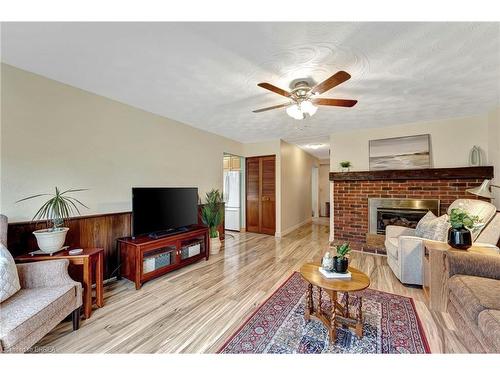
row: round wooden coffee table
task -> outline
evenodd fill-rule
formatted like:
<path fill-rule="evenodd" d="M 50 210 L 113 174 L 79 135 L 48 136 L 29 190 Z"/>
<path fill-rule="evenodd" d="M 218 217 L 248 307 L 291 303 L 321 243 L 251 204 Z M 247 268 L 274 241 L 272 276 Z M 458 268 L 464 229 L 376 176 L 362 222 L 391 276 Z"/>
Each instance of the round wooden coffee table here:
<path fill-rule="evenodd" d="M 352 267 L 348 268 L 352 275 L 352 278 L 348 280 L 342 279 L 328 279 L 319 272 L 320 263 L 306 263 L 301 267 L 300 272 L 302 276 L 308 283 L 306 299 L 305 319 L 308 320 L 315 318 L 322 322 L 327 328 L 329 333 L 330 341 L 334 342 L 336 339 L 336 327 L 340 325 L 355 328 L 355 332 L 360 339 L 363 334 L 362 311 L 362 301 L 360 296 L 357 296 L 358 302 L 356 317 L 351 317 L 349 313 L 349 293 L 364 290 L 370 285 L 370 280 L 368 276 L 362 272 Z M 330 297 L 332 306 L 331 311 L 331 317 L 326 316 L 322 309 L 322 289 Z M 313 285 L 318 289 L 317 305 L 315 309 L 313 298 Z M 344 293 L 345 297 L 345 304 L 339 302 L 337 296 L 338 291 Z"/>

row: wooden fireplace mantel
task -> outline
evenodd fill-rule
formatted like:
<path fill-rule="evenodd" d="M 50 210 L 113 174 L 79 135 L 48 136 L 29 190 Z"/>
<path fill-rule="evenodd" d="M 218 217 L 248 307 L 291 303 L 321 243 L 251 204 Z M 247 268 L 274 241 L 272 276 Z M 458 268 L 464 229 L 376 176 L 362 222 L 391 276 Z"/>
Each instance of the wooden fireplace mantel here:
<path fill-rule="evenodd" d="M 422 169 L 400 170 L 363 171 L 345 172 L 330 172 L 329 177 L 329 181 L 364 181 L 387 180 L 435 180 L 458 179 L 469 179 L 473 178 L 480 179 L 492 179 L 494 174 L 493 170 L 493 166 L 482 166 L 478 167 L 437 168 Z"/>

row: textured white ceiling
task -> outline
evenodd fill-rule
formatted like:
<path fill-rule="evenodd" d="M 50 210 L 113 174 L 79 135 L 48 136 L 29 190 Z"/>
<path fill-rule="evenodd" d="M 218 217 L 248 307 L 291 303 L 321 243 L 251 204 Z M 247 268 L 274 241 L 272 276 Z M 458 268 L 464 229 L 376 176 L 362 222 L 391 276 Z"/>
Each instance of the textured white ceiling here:
<path fill-rule="evenodd" d="M 32 72 L 243 142 L 251 142 L 280 138 L 300 144 L 307 139 L 318 139 L 337 131 L 368 127 L 376 127 L 483 113 L 500 102 L 500 23 L 2 23 L 2 61 Z M 358 99 L 358 104 L 354 108 L 320 107 L 315 117 L 302 121 L 292 120 L 282 109 L 255 114 L 251 110 L 284 102 L 281 97 L 255 86 L 259 82 L 266 81 L 286 89 L 293 80 L 304 77 L 318 83 L 342 68 L 353 76 L 350 80 L 326 93 L 322 97 Z"/>

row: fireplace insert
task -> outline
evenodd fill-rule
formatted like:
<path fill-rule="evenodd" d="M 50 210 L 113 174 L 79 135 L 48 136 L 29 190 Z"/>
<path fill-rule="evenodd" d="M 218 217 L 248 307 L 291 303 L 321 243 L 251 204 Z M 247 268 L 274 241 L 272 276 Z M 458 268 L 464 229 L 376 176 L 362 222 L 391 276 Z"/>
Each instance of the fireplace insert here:
<path fill-rule="evenodd" d="M 394 225 L 406 227 L 411 228 L 415 228 L 418 222 L 427 212 L 427 210 L 410 210 L 392 209 L 379 208 L 377 211 L 377 234 L 385 234 L 385 229 L 387 225 Z"/>
<path fill-rule="evenodd" d="M 384 235 L 386 226 L 393 225 L 415 228 L 418 222 L 428 211 L 432 211 L 435 215 L 439 215 L 440 209 L 440 201 L 437 199 L 385 198 L 368 198 L 369 208 L 368 216 L 369 222 L 369 233 Z"/>

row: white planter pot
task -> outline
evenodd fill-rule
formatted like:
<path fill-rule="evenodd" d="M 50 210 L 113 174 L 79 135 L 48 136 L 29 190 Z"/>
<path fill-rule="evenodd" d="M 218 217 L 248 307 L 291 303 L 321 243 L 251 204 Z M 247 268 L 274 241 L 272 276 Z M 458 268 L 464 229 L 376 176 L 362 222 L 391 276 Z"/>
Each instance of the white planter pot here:
<path fill-rule="evenodd" d="M 47 229 L 38 230 L 33 232 L 36 238 L 39 249 L 46 253 L 52 253 L 57 251 L 61 249 L 64 245 L 67 232 L 68 232 L 69 228 L 68 227 L 59 228 L 54 231 Z"/>
<path fill-rule="evenodd" d="M 218 254 L 221 248 L 221 242 L 218 236 L 215 238 L 210 238 L 210 254 Z"/>

